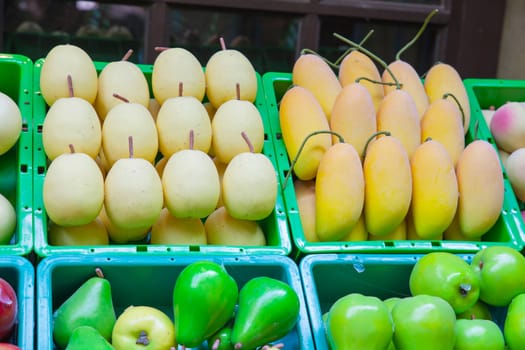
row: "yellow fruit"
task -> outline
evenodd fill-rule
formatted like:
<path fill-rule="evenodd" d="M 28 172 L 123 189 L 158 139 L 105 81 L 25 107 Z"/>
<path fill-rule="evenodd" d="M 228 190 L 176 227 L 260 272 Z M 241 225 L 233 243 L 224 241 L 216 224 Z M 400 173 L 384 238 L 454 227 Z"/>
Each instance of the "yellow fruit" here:
<path fill-rule="evenodd" d="M 233 218 L 228 212 L 225 207 L 219 207 L 207 217 L 204 224 L 208 240 L 208 244 L 216 245 L 243 246 L 266 246 L 266 238 L 262 229 L 257 221 L 238 219 Z"/>
<path fill-rule="evenodd" d="M 338 241 L 345 242 L 351 241 L 349 242 L 358 241 L 366 241 L 368 236 L 368 232 L 367 232 L 365 224 L 364 215 L 361 215 L 355 226 L 354 226 L 350 232 Z"/>
<path fill-rule="evenodd" d="M 4 154 L 14 146 L 19 139 L 22 128 L 22 118 L 20 110 L 17 104 L 7 95 L 1 92 L 0 93 L 0 155 Z"/>
<path fill-rule="evenodd" d="M 368 240 L 372 241 L 379 240 L 383 241 L 394 240 L 406 240 L 407 238 L 407 229 L 406 220 L 403 220 L 400 225 L 399 225 L 391 232 L 385 235 L 380 236 L 376 236 L 371 234 L 368 235 Z"/>
<path fill-rule="evenodd" d="M 0 217 L 2 218 L 0 221 L 0 244 L 4 245 L 9 243 L 12 237 L 15 232 L 17 222 L 16 211 L 15 209 L 9 200 L 0 193 Z"/>
<path fill-rule="evenodd" d="M 150 243 L 153 244 L 165 244 L 188 245 L 203 245 L 207 244 L 207 238 L 203 222 L 198 218 L 177 218 L 171 215 L 167 208 L 163 208 L 158 219 L 151 228 Z"/>
<path fill-rule="evenodd" d="M 315 220 L 316 216 L 315 211 L 316 204 L 315 193 L 315 180 L 302 181 L 297 178 L 294 182 L 295 195 L 298 207 L 298 212 L 305 240 L 309 242 L 318 242 L 319 238 L 316 233 Z"/>
<path fill-rule="evenodd" d="M 50 245 L 61 246 L 68 246 L 105 245 L 109 244 L 109 239 L 107 231 L 101 219 L 97 217 L 95 220 L 85 225 L 65 227 L 64 226 L 60 226 L 52 222 L 48 223 L 48 230 L 47 237 Z"/>
<path fill-rule="evenodd" d="M 108 217 L 104 205 L 99 215 L 99 217 L 106 229 L 111 242 L 121 244 L 130 242 L 139 241 L 143 240 L 147 235 L 150 230 L 151 226 L 132 228 L 124 228 L 117 225 Z"/>

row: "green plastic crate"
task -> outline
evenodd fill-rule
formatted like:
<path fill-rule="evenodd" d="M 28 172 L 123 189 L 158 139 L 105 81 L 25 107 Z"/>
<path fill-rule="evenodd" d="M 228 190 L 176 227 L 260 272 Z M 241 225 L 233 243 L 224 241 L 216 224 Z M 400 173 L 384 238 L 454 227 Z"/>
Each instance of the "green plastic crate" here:
<path fill-rule="evenodd" d="M 493 227 L 483 236 L 481 241 L 421 240 L 358 241 L 346 242 L 341 241 L 333 242 L 309 242 L 305 238 L 300 219 L 294 187 L 290 176 L 287 184 L 284 188 L 283 193 L 292 240 L 294 244 L 292 256 L 297 259 L 306 254 L 315 253 L 422 253 L 433 251 L 448 251 L 458 253 L 465 253 L 474 252 L 491 245 L 506 245 L 518 250 L 523 249 L 525 238 L 525 228 L 521 219 L 519 207 L 508 180 L 504 178 L 504 187 L 505 191 L 503 209 L 499 218 Z M 285 73 L 270 72 L 263 75 L 263 79 L 268 107 L 270 124 L 272 131 L 281 183 L 284 184 L 285 177 L 290 168 L 290 161 L 282 138 L 279 118 L 278 103 L 292 83 L 292 73 Z M 472 113 L 469 131 L 464 139 L 468 143 L 474 139 L 474 131 L 478 123 L 479 115 Z M 477 132 L 477 138 L 487 140 L 495 147 L 493 142 L 482 129 L 482 121 L 479 121 L 479 128 Z"/>
<path fill-rule="evenodd" d="M 42 138 L 42 127 L 47 109 L 45 102 L 40 92 L 39 83 L 41 69 L 44 59 L 38 59 L 34 65 L 34 110 L 35 126 L 33 135 L 34 139 L 34 156 L 35 179 L 34 183 L 35 219 L 34 239 L 35 243 L 35 251 L 39 257 L 43 257 L 55 254 L 77 253 L 81 254 L 102 253 L 141 253 L 145 252 L 155 254 L 177 253 L 200 254 L 229 254 L 238 255 L 265 254 L 286 255 L 290 254 L 292 245 L 288 229 L 283 194 L 279 190 L 274 210 L 269 217 L 259 222 L 266 236 L 267 246 L 186 245 L 157 245 L 149 244 L 145 241 L 134 244 L 113 244 L 102 246 L 51 246 L 47 240 L 47 216 L 43 205 L 42 190 L 48 161 L 43 149 Z M 272 141 L 261 76 L 257 72 L 258 88 L 255 104 L 262 116 L 265 133 L 263 148 L 263 153 L 272 161 L 277 173 L 277 167 L 274 146 Z M 140 64 L 137 66 L 143 71 L 150 87 L 151 97 L 151 77 L 153 66 Z M 108 62 L 95 62 L 97 72 L 101 71 Z"/>
<path fill-rule="evenodd" d="M 34 297 L 34 280 L 35 274 L 33 266 L 25 257 L 9 255 L 0 256 L 0 277 L 6 280 L 14 289 L 17 295 L 18 309 L 18 318 L 16 327 L 10 338 L 5 341 L 16 345 L 22 349 L 26 350 L 30 350 L 34 349 L 34 326 L 35 322 L 34 315 L 35 312 L 34 307 L 35 298 Z"/>
<path fill-rule="evenodd" d="M 39 264 L 37 270 L 38 285 L 37 290 L 38 319 L 37 338 L 39 350 L 55 349 L 52 337 L 52 312 L 87 279 L 94 275 L 95 268 L 99 267 L 111 284 L 113 301 L 117 316 L 129 305 L 146 305 L 158 308 L 164 312 L 173 320 L 172 292 L 175 282 L 182 269 L 191 263 L 205 259 L 221 263 L 235 280 L 240 288 L 250 279 L 259 276 L 266 276 L 286 282 L 296 291 L 300 301 L 300 313 L 298 321 L 294 329 L 279 341 L 284 343 L 287 350 L 313 350 L 311 331 L 298 267 L 291 259 L 285 256 L 242 256 L 238 257 L 213 255 L 199 256 L 178 255 L 174 256 L 148 256 L 98 255 L 78 256 L 57 255 L 43 259 Z M 198 350 L 208 350 L 204 343 Z"/>
<path fill-rule="evenodd" d="M 32 194 L 33 182 L 32 151 L 32 131 L 33 127 L 32 104 L 32 75 L 33 63 L 28 57 L 20 55 L 0 54 L 0 91 L 6 94 L 16 102 L 22 114 L 22 131 L 16 144 L 6 153 L 0 156 L 0 193 L 6 197 L 13 205 L 17 213 L 17 226 L 9 244 L 0 246 L 0 255 L 8 254 L 21 255 L 26 255 L 30 253 L 33 247 L 33 230 L 32 214 L 33 198 Z"/>
<path fill-rule="evenodd" d="M 360 293 L 365 295 L 378 297 L 382 300 L 392 297 L 402 297 L 410 296 L 409 283 L 409 276 L 417 260 L 421 258 L 424 254 L 313 254 L 303 258 L 299 266 L 305 294 L 315 346 L 317 350 L 330 350 L 326 337 L 321 315 L 327 312 L 336 300 L 350 293 Z M 491 314 L 495 322 L 502 328 L 507 308 L 491 307 Z M 470 263 L 473 254 L 458 255 Z M 336 285 L 332 281 L 337 281 Z"/>

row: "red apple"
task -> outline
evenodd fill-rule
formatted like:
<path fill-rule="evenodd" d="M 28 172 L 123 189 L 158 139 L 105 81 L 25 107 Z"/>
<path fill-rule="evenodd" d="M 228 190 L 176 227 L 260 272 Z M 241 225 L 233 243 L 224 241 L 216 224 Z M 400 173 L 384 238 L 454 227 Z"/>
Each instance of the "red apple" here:
<path fill-rule="evenodd" d="M 0 343 L 0 350 L 21 350 L 21 348 L 13 344 L 7 343 Z"/>
<path fill-rule="evenodd" d="M 7 281 L 0 277 L 0 339 L 5 339 L 10 336 L 13 330 L 15 324 L 17 320 L 18 306 L 16 293 L 11 285 Z"/>

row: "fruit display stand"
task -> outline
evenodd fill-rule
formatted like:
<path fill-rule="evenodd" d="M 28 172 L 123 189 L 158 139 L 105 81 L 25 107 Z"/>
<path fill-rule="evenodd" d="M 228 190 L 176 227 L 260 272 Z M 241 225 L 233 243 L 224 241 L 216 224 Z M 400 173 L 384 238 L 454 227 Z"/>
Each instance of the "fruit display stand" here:
<path fill-rule="evenodd" d="M 16 292 L 18 305 L 17 324 L 8 342 L 16 345 L 22 349 L 26 349 L 30 350 L 34 348 L 34 326 L 35 322 L 34 315 L 34 304 L 35 300 L 34 295 L 34 279 L 35 275 L 34 268 L 28 260 L 20 256 L 0 256 L 0 277 L 10 284 Z"/>
<path fill-rule="evenodd" d="M 384 241 L 380 240 L 324 242 L 311 242 L 306 240 L 301 224 L 295 192 L 291 176 L 284 189 L 283 194 L 293 242 L 293 257 L 299 259 L 306 254 L 315 253 L 424 253 L 434 251 L 448 251 L 456 253 L 468 253 L 477 251 L 486 246 L 495 245 L 506 245 L 521 251 L 525 240 L 525 232 L 520 222 L 518 205 L 509 182 L 505 178 L 504 183 L 505 193 L 503 207 L 500 217 L 490 230 L 482 236 L 481 241 L 429 240 L 392 240 Z M 263 75 L 263 82 L 265 89 L 268 106 L 270 123 L 275 145 L 279 175 L 283 184 L 290 167 L 290 162 L 281 133 L 278 105 L 281 98 L 292 83 L 292 73 L 268 72 Z M 473 131 L 477 122 L 478 114 L 472 113 L 471 126 L 465 137 L 466 145 L 474 139 Z M 491 141 L 481 126 L 476 138 Z"/>
<path fill-rule="evenodd" d="M 284 344 L 286 349 L 308 350 L 313 349 L 311 332 L 298 267 L 290 258 L 282 256 L 242 256 L 238 257 L 214 255 L 198 256 L 186 256 L 178 255 L 166 256 L 138 255 L 134 256 L 112 255 L 83 255 L 57 255 L 43 259 L 39 264 L 37 270 L 37 278 L 40 282 L 37 288 L 38 321 L 37 334 L 37 347 L 42 350 L 55 348 L 52 336 L 52 312 L 86 280 L 95 275 L 95 269 L 100 268 L 103 272 L 104 276 L 110 283 L 113 303 L 117 317 L 130 305 L 145 305 L 157 308 L 165 313 L 173 319 L 173 294 L 175 282 L 183 269 L 190 264 L 204 259 L 221 264 L 237 283 L 239 289 L 252 278 L 259 276 L 267 276 L 284 282 L 293 288 L 299 297 L 300 305 L 299 318 L 293 329 L 283 338 L 278 341 Z M 208 347 L 204 343 L 199 349 L 206 350 Z"/>
<path fill-rule="evenodd" d="M 302 259 L 299 267 L 304 288 L 315 345 L 317 350 L 325 350 L 330 349 L 326 336 L 322 320 L 323 316 L 338 299 L 350 293 L 358 293 L 368 296 L 376 297 L 382 300 L 393 297 L 401 298 L 410 296 L 409 277 L 415 264 L 423 255 L 419 254 L 312 254 Z M 493 319 L 499 326 L 503 327 L 506 312 L 504 308 L 498 307 L 491 307 L 490 311 Z M 469 254 L 458 255 L 470 264 L 473 255 Z M 337 286 L 334 287 L 333 281 L 338 281 Z"/>
<path fill-rule="evenodd" d="M 10 201 L 17 213 L 17 226 L 9 244 L 0 246 L 0 254 L 28 255 L 33 248 L 32 219 L 33 199 L 32 194 L 33 178 L 32 155 L 32 133 L 33 129 L 32 106 L 32 74 L 33 64 L 30 59 L 22 55 L 0 54 L 0 91 L 10 97 L 19 107 L 22 117 L 22 130 L 16 144 L 6 153 L 0 156 L 0 193 Z"/>
<path fill-rule="evenodd" d="M 39 90 L 39 82 L 41 67 L 45 59 L 39 59 L 34 64 L 34 106 L 33 111 L 35 119 L 33 158 L 36 171 L 34 188 L 35 212 L 34 248 L 37 255 L 43 257 L 55 254 L 65 254 L 72 253 L 79 254 L 102 253 L 131 253 L 144 252 L 154 254 L 169 254 L 173 253 L 190 254 L 228 254 L 241 255 L 262 254 L 289 255 L 292 246 L 288 229 L 283 194 L 278 190 L 275 207 L 272 213 L 259 223 L 266 236 L 267 245 L 261 246 L 194 245 L 150 244 L 146 240 L 132 244 L 113 244 L 102 246 L 54 246 L 49 244 L 47 237 L 47 226 L 48 220 L 43 203 L 42 192 L 48 161 L 43 148 L 42 135 L 42 126 L 47 110 L 46 104 Z M 261 114 L 265 131 L 263 148 L 262 152 L 268 157 L 277 170 L 277 166 L 273 142 L 271 136 L 261 75 L 257 73 L 258 89 L 255 104 Z M 139 64 L 138 66 L 144 74 L 151 90 L 152 65 Z M 94 61 L 98 74 L 109 63 L 107 62 Z"/>

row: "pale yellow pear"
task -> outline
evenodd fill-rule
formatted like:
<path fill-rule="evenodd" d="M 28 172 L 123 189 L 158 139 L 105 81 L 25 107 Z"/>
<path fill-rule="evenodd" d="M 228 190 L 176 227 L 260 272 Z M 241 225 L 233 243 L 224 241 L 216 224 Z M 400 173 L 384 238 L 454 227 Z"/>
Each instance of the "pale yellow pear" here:
<path fill-rule="evenodd" d="M 14 146 L 19 139 L 22 128 L 22 118 L 20 109 L 13 99 L 1 92 L 0 93 L 0 155 L 4 154 Z"/>
<path fill-rule="evenodd" d="M 151 229 L 150 242 L 152 244 L 165 244 L 188 245 L 203 245 L 207 244 L 207 239 L 204 224 L 200 218 L 177 218 L 170 214 L 169 210 L 167 208 L 163 208 L 159 218 L 153 225 Z"/>
<path fill-rule="evenodd" d="M 204 224 L 208 240 L 208 244 L 219 245 L 253 246 L 262 246 L 266 245 L 266 239 L 263 230 L 257 221 L 237 219 L 233 218 L 228 212 L 225 207 L 220 207 L 207 217 Z"/>
<path fill-rule="evenodd" d="M 106 212 L 104 205 L 99 215 L 99 217 L 106 229 L 111 242 L 119 244 L 143 240 L 146 237 L 150 230 L 151 226 L 140 227 L 134 228 L 126 228 L 120 227 L 113 222 L 108 216 Z"/>
<path fill-rule="evenodd" d="M 0 193 L 0 218 L 2 218 L 0 221 L 0 245 L 8 244 L 15 231 L 16 227 L 17 221 L 16 211 L 13 205 L 7 198 Z"/>
<path fill-rule="evenodd" d="M 56 246 L 80 246 L 105 245 L 109 244 L 109 239 L 107 231 L 101 219 L 98 217 L 90 223 L 83 225 L 66 227 L 58 225 L 52 222 L 48 223 L 48 233 L 47 231 L 48 244 Z"/>

